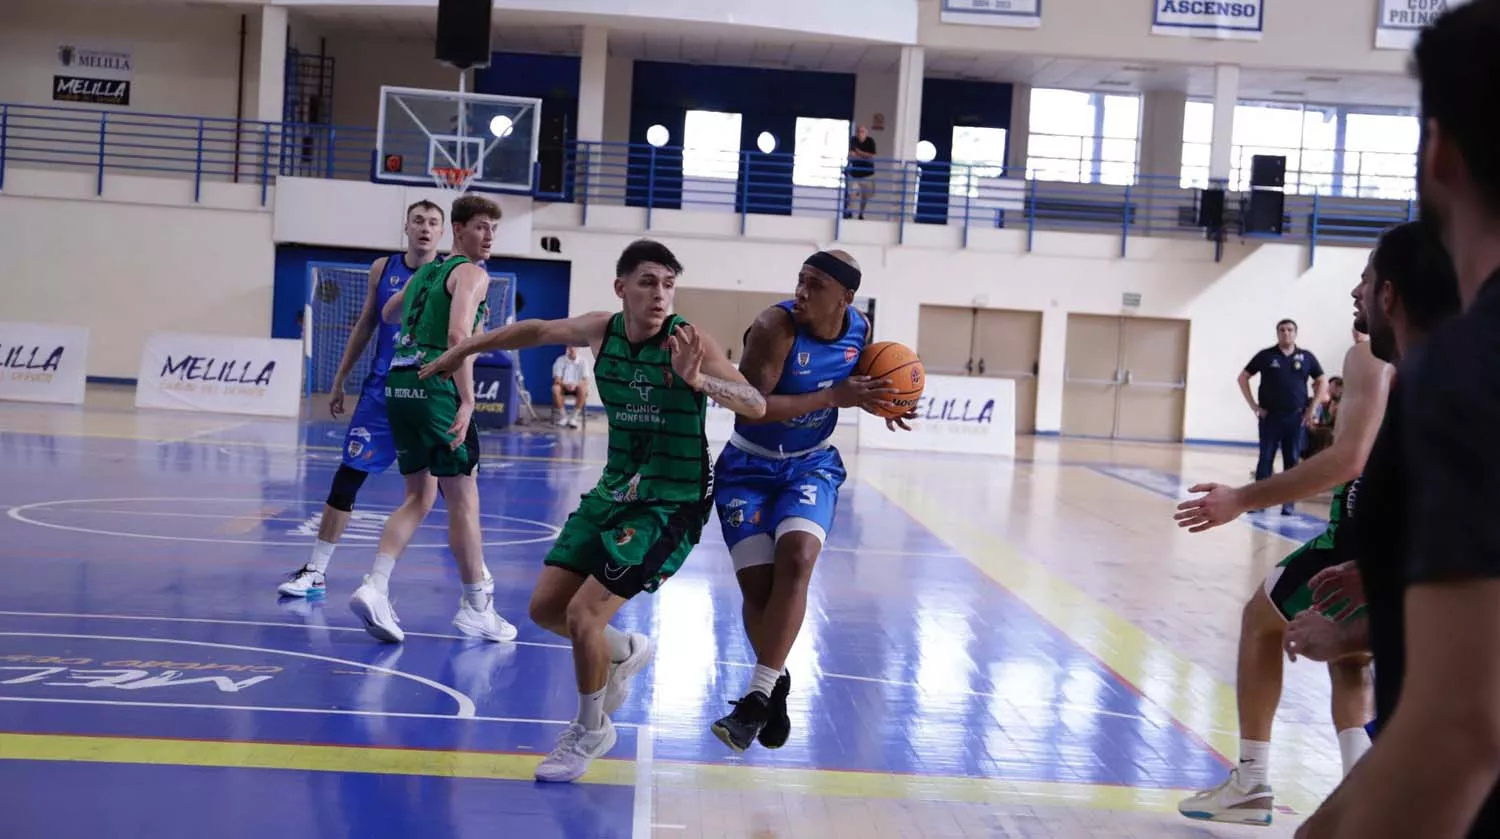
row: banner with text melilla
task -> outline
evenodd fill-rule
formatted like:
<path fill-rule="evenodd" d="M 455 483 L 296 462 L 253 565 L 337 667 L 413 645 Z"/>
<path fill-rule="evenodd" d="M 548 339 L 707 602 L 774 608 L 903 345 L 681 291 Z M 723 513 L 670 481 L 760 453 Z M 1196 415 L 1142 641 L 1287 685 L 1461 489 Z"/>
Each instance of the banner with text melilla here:
<path fill-rule="evenodd" d="M 149 336 L 142 353 L 136 396 L 136 406 L 177 410 L 292 417 L 299 415 L 303 348 L 299 340 L 254 338 L 182 333 L 155 333 Z"/>
<path fill-rule="evenodd" d="M 1264 0 L 1155 0 L 1152 34 L 1223 39 L 1258 40 L 1262 37 L 1264 22 Z"/>
<path fill-rule="evenodd" d="M 860 449 L 871 449 L 1010 456 L 1015 455 L 1015 381 L 1003 378 L 948 376 L 927 376 L 923 393 L 916 406 L 917 418 L 907 421 L 912 431 L 889 431 L 883 418 L 859 410 L 858 440 Z"/>
<path fill-rule="evenodd" d="M 1462 5 L 1469 0 L 1377 0 L 1379 7 L 1379 18 L 1377 24 L 1375 43 L 1376 48 L 1407 50 L 1413 48 L 1420 32 L 1448 9 Z"/>
<path fill-rule="evenodd" d="M 84 400 L 89 329 L 79 326 L 12 322 L 0 322 L 0 400 L 81 404 Z"/>

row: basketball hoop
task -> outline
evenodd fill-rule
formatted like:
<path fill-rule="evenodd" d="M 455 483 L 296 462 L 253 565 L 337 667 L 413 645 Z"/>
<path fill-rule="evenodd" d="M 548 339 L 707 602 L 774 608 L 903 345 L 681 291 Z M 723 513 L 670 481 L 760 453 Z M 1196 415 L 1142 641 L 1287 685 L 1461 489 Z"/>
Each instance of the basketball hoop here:
<path fill-rule="evenodd" d="M 440 187 L 445 187 L 451 190 L 460 191 L 465 189 L 475 173 L 474 169 L 462 167 L 432 167 L 431 172 L 435 182 Z"/>

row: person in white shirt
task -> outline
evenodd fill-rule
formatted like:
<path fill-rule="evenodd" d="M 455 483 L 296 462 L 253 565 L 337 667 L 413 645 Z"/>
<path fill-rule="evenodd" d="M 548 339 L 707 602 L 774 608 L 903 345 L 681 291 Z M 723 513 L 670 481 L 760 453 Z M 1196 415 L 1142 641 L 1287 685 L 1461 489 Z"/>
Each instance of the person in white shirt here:
<path fill-rule="evenodd" d="M 552 392 L 555 411 L 554 423 L 559 426 L 578 427 L 580 418 L 584 410 L 588 392 L 589 379 L 586 367 L 577 357 L 577 349 L 569 346 L 564 354 L 559 356 L 554 363 Z M 564 396 L 573 395 L 575 404 L 575 413 L 569 414 L 565 407 Z"/>

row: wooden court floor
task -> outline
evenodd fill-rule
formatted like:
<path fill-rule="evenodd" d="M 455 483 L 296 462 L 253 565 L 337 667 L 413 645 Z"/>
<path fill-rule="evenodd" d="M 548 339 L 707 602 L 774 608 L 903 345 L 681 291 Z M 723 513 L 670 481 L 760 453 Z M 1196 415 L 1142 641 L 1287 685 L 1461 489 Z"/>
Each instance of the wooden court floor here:
<path fill-rule="evenodd" d="M 376 644 L 348 611 L 346 599 L 370 564 L 382 519 L 401 499 L 398 476 L 372 477 L 332 565 L 325 601 L 278 601 L 274 586 L 305 560 L 344 434 L 325 414 L 288 422 L 134 410 L 127 394 L 95 387 L 83 408 L 0 404 L 0 573 L 0 783 L 6 791 L 8 837 L 89 836 L 148 819 L 152 835 L 259 837 L 519 835 L 541 837 L 1093 837 L 1286 836 L 1338 781 L 1325 671 L 1314 663 L 1288 665 L 1271 769 L 1279 811 L 1270 829 L 1201 825 L 1176 815 L 1177 799 L 1221 779 L 1237 749 L 1232 683 L 1240 607 L 1272 564 L 1319 527 L 1327 505 L 1302 504 L 1296 516 L 1258 514 L 1204 535 L 1178 531 L 1170 513 L 1190 482 L 1245 480 L 1253 450 L 1024 438 L 1015 460 L 876 453 L 841 444 L 851 472 L 791 662 L 793 736 L 784 749 L 733 756 L 707 729 L 745 689 L 752 660 L 739 623 L 739 598 L 716 520 L 677 578 L 623 610 L 619 625 L 652 633 L 658 653 L 617 716 L 620 744 L 577 785 L 536 785 L 530 774 L 576 706 L 567 646 L 525 619 L 528 591 L 552 536 L 602 465 L 602 427 L 487 434 L 480 482 L 487 561 L 496 579 L 496 607 L 521 629 L 515 645 L 466 641 L 449 624 L 459 595 L 440 505 L 393 576 L 392 590 L 408 639 L 400 648 Z"/>

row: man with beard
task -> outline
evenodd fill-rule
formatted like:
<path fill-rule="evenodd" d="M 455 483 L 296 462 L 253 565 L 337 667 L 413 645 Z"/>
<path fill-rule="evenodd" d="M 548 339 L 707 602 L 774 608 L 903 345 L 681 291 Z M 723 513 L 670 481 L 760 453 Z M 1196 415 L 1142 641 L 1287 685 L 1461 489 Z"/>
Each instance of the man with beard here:
<path fill-rule="evenodd" d="M 1360 765 L 1299 830 L 1297 836 L 1347 839 L 1490 837 L 1500 835 L 1500 518 L 1494 514 L 1500 503 L 1500 364 L 1500 108 L 1500 0 L 1474 0 L 1443 13 L 1420 37 L 1413 58 L 1421 89 L 1422 136 L 1418 156 L 1418 185 L 1424 219 L 1438 225 L 1456 270 L 1464 313 L 1438 330 L 1402 362 L 1383 427 L 1366 470 L 1357 526 L 1359 571 L 1368 598 L 1371 650 L 1379 664 L 1376 682 L 1377 732 L 1374 745 Z"/>

